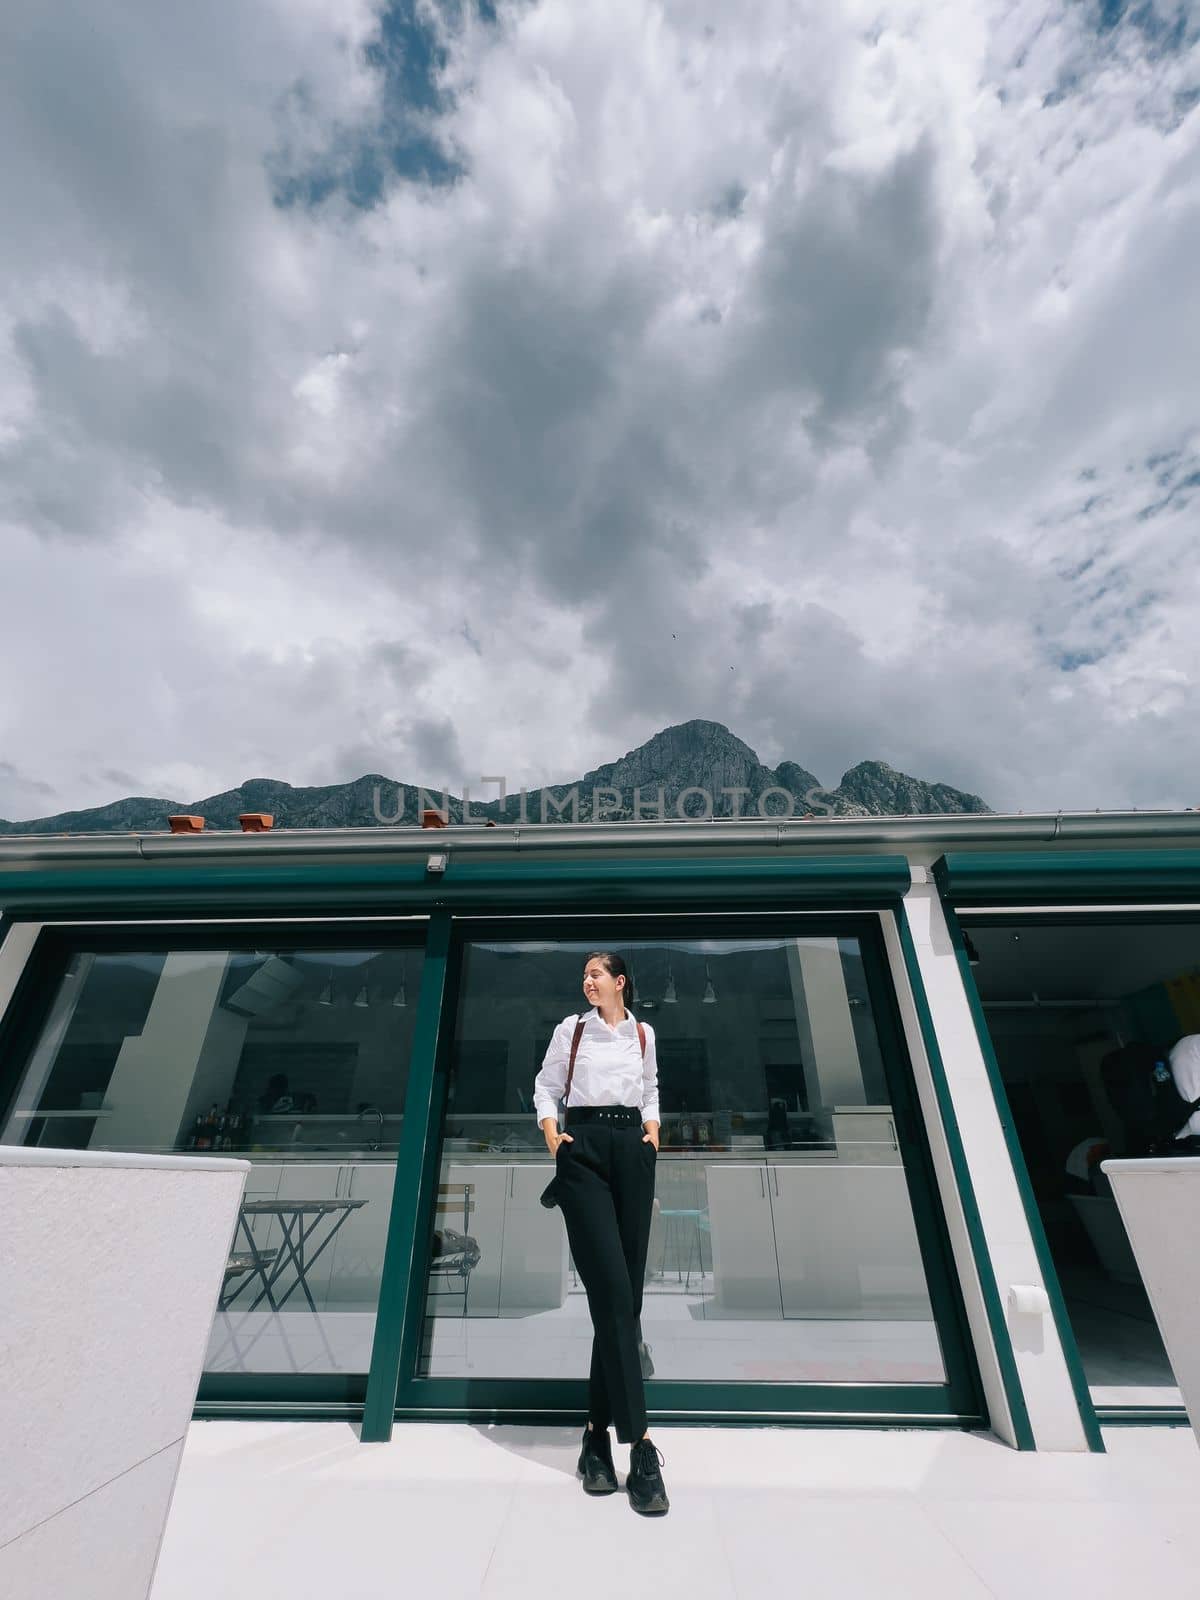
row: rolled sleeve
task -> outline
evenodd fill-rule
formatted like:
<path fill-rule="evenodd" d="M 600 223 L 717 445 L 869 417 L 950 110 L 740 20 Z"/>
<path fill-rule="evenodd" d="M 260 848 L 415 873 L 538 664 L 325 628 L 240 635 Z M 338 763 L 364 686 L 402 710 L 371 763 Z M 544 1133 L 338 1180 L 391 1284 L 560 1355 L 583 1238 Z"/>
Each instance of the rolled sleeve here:
<path fill-rule="evenodd" d="M 641 1109 L 643 1123 L 654 1121 L 661 1122 L 659 1105 L 656 1042 L 653 1028 L 648 1024 L 643 1024 L 646 1035 L 646 1049 L 643 1061 L 643 1089 Z"/>
<path fill-rule="evenodd" d="M 537 1124 L 546 1118 L 558 1119 L 558 1104 L 565 1088 L 570 1052 L 570 1044 L 575 1017 L 569 1017 L 557 1025 L 534 1083 L 533 1099 Z"/>

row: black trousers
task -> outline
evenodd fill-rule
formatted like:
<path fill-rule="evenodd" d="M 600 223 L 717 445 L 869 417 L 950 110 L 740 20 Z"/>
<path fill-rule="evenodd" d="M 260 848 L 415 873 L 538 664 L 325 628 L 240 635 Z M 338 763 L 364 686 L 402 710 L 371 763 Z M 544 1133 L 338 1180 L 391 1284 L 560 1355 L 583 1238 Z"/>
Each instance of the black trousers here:
<path fill-rule="evenodd" d="M 654 1143 L 645 1140 L 640 1111 L 637 1107 L 571 1107 L 567 1106 L 565 1128 L 573 1142 L 561 1141 L 556 1154 L 557 1190 L 573 1259 L 586 1291 L 593 1328 L 588 1417 L 596 1429 L 615 1425 L 618 1440 L 627 1444 L 641 1438 L 648 1428 L 638 1340 L 657 1160 Z"/>

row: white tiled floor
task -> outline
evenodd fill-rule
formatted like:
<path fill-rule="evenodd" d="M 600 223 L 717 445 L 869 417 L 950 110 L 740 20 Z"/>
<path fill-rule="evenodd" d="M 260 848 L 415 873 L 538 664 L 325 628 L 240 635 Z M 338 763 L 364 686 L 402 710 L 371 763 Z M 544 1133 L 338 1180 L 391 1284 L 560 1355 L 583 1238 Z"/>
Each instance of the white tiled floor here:
<path fill-rule="evenodd" d="M 191 1427 L 152 1600 L 210 1600 L 213 1595 L 366 1600 L 387 1596 L 620 1595 L 759 1597 L 772 1591 L 820 1597 L 919 1597 L 1090 1600 L 1141 1594 L 1200 1595 L 1193 1531 L 1200 1502 L 1200 1452 L 1190 1429 L 1108 1429 L 1106 1455 L 1018 1454 L 987 1435 L 945 1432 L 653 1427 L 673 1507 L 665 1518 L 637 1517 L 623 1493 L 596 1499 L 583 1494 L 575 1472 L 578 1429 L 423 1423 L 399 1424 L 391 1444 L 363 1446 L 344 1424 L 197 1423 Z M 613 1445 L 622 1482 L 628 1447 Z"/>

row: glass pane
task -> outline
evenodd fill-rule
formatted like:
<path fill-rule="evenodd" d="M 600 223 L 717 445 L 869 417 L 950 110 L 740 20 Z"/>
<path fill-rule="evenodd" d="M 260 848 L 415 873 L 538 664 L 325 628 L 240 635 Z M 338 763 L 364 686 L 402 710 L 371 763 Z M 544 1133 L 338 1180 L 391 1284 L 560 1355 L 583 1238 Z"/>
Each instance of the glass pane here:
<path fill-rule="evenodd" d="M 1200 1091 L 1188 1062 L 1200 1058 L 1200 924 L 1174 920 L 1131 924 L 1101 917 L 1056 925 L 998 918 L 970 926 L 972 970 L 1018 1138 L 1093 1400 L 1098 1405 L 1175 1408 L 1183 1401 L 1102 1161 L 1111 1156 L 1200 1155 L 1200 1117 L 1187 1109 Z"/>
<path fill-rule="evenodd" d="M 415 949 L 276 949 L 79 952 L 69 962 L 21 1078 L 17 1100 L 2 1137 L 8 1143 L 125 1152 L 235 1155 L 252 1162 L 208 1352 L 207 1371 L 358 1373 L 367 1372 L 402 1118 L 422 953 Z"/>
<path fill-rule="evenodd" d="M 943 1383 L 945 1378 L 859 947 L 854 939 L 817 938 L 641 941 L 619 946 L 635 980 L 633 1013 L 655 1029 L 662 1122 L 641 1330 L 655 1378 L 718 1381 Z M 553 1030 L 566 1014 L 586 1008 L 580 981 L 590 943 L 472 943 L 465 952 L 439 1176 L 439 1211 L 428 1249 L 429 1279 L 420 1370 L 424 1376 L 587 1377 L 592 1334 L 586 1297 L 572 1260 L 561 1212 L 538 1203 L 554 1167 L 533 1110 L 532 1090 Z"/>

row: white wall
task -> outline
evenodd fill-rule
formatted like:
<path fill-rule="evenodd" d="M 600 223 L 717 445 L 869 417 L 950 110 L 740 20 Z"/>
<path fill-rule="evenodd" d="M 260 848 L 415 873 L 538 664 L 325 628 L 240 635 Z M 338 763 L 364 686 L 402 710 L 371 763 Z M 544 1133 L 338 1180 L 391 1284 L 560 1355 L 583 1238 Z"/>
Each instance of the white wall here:
<path fill-rule="evenodd" d="M 787 942 L 788 967 L 797 1018 L 806 1016 L 811 1033 L 813 1054 L 809 1072 L 809 1101 L 812 1106 L 858 1105 L 864 1102 L 863 1067 L 853 1025 L 838 939 L 801 938 Z"/>
<path fill-rule="evenodd" d="M 913 863 L 914 882 L 905 902 L 915 949 L 984 1232 L 1005 1311 L 1031 1427 L 1038 1450 L 1084 1451 L 1089 1448 L 1053 1316 L 1015 1313 L 1008 1304 L 1011 1286 L 1045 1286 L 988 1076 L 986 1065 L 938 892 L 924 867 Z M 996 1432 L 1015 1442 L 959 1202 L 923 1046 L 909 1028 L 909 1048 L 918 1067 L 918 1088 L 934 1154 L 979 1363 Z M 893 958 L 893 968 L 911 1006 L 907 983 Z"/>
<path fill-rule="evenodd" d="M 1187 1155 L 1147 1159 L 1107 1159 L 1101 1169 L 1108 1176 L 1157 1325 L 1196 1437 L 1200 1441 L 1200 1342 L 1197 1338 L 1197 1323 L 1200 1312 L 1200 1265 L 1197 1260 L 1196 1241 L 1200 1234 L 1200 1160 Z"/>
<path fill-rule="evenodd" d="M 139 1156 L 0 1147 L 0 1307 L 0 1593 L 8 1600 L 130 1600 L 148 1596 L 249 1163 L 224 1159 Z"/>
<path fill-rule="evenodd" d="M 172 951 L 167 955 L 141 1032 L 124 1038 L 104 1097 L 111 1114 L 96 1126 L 95 1141 L 111 1147 L 172 1149 L 187 1123 L 212 1102 L 223 1105 L 228 1098 L 244 1042 L 248 1022 L 218 1005 L 228 959 L 208 951 Z"/>

